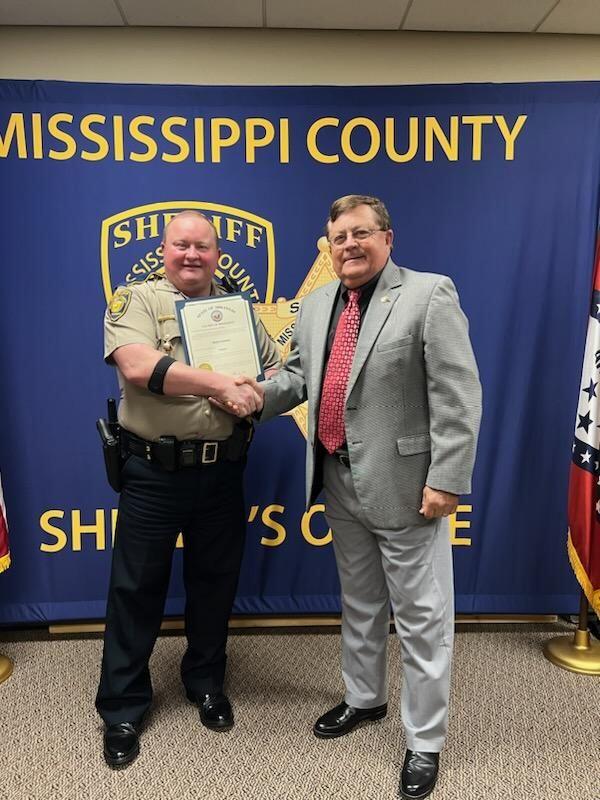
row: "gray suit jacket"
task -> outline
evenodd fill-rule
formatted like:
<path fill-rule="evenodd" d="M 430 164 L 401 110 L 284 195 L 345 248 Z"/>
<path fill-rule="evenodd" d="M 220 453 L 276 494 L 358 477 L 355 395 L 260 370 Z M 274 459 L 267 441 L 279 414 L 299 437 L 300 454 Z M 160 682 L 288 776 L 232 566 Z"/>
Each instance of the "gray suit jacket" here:
<path fill-rule="evenodd" d="M 481 412 L 481 392 L 477 368 L 468 335 L 468 324 L 452 281 L 444 276 L 399 268 L 389 259 L 375 288 L 361 327 L 347 393 L 345 419 L 353 483 L 364 514 L 372 527 L 391 530 L 426 522 L 419 513 L 424 485 L 456 494 L 469 493 Z M 289 358 L 279 373 L 265 384 L 265 401 L 261 422 L 308 400 L 308 436 L 306 466 L 306 490 L 308 506 L 322 487 L 314 480 L 319 407 L 329 322 L 340 281 L 333 281 L 305 298 L 298 313 Z"/>

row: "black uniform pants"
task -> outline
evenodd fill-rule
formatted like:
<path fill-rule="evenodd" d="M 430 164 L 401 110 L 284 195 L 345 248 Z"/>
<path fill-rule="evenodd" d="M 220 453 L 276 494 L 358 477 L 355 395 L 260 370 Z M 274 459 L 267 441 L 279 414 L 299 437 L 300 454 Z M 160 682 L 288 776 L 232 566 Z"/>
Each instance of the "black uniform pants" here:
<path fill-rule="evenodd" d="M 178 533 L 184 533 L 183 573 L 186 596 L 185 621 L 187 648 L 181 664 L 181 676 L 188 694 L 194 695 L 221 691 L 224 679 L 228 620 L 236 591 L 245 538 L 245 514 L 242 482 L 244 461 L 226 461 L 169 472 L 136 456 L 130 456 L 124 467 L 108 599 L 101 677 L 96 702 L 97 710 L 108 725 L 123 722 L 139 723 L 151 704 L 152 690 L 148 662 L 159 631 L 170 575 L 172 558 Z"/>

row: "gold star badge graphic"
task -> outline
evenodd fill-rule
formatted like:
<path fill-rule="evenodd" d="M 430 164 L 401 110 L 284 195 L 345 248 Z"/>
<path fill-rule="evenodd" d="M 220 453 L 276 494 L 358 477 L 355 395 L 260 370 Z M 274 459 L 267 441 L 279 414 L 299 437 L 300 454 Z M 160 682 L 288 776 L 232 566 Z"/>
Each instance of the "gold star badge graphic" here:
<path fill-rule="evenodd" d="M 283 361 L 287 358 L 290 348 L 292 335 L 297 313 L 301 300 L 312 292 L 336 278 L 332 263 L 328 240 L 323 236 L 317 241 L 318 253 L 294 299 L 289 301 L 280 297 L 276 303 L 264 304 L 255 303 L 254 307 L 266 330 L 273 340 L 278 343 Z M 304 437 L 307 438 L 307 403 L 303 403 L 288 413 L 293 418 Z"/>

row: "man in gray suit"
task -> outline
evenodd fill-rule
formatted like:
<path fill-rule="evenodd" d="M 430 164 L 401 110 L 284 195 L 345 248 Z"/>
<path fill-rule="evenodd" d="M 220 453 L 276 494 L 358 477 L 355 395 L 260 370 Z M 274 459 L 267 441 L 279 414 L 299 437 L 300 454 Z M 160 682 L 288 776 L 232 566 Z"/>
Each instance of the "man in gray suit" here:
<path fill-rule="evenodd" d="M 399 790 L 404 798 L 425 798 L 433 789 L 447 729 L 449 685 L 454 621 L 452 559 L 447 517 L 456 510 L 459 495 L 470 492 L 482 400 L 477 368 L 468 336 L 468 326 L 451 279 L 398 267 L 390 258 L 393 236 L 389 214 L 380 199 L 352 194 L 333 202 L 326 228 L 337 280 L 306 296 L 298 313 L 290 355 L 281 371 L 266 383 L 261 421 L 285 412 L 308 399 L 309 412 L 306 485 L 309 506 L 323 486 L 342 592 L 342 670 L 346 691 L 344 701 L 318 719 L 313 730 L 318 737 L 331 738 L 347 734 L 361 721 L 382 719 L 387 713 L 386 643 L 389 629 L 390 600 L 400 641 L 404 676 L 401 706 L 407 746 Z"/>

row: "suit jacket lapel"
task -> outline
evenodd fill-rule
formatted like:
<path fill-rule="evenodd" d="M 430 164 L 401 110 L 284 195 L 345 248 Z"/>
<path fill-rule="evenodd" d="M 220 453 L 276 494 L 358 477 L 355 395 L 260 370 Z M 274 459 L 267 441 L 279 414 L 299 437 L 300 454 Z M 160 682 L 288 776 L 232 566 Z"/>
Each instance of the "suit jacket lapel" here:
<path fill-rule="evenodd" d="M 364 320 L 361 326 L 352 368 L 348 384 L 346 398 L 350 394 L 370 352 L 380 332 L 401 292 L 401 281 L 399 268 L 389 259 L 385 266 L 369 303 Z"/>
<path fill-rule="evenodd" d="M 310 362 L 312 396 L 308 398 L 309 402 L 309 409 L 316 414 L 319 404 L 326 350 L 326 343 L 329 330 L 329 324 L 340 283 L 338 279 L 327 284 L 320 297 L 319 303 L 315 305 L 310 323 L 313 327 L 313 334 L 311 344 Z"/>

